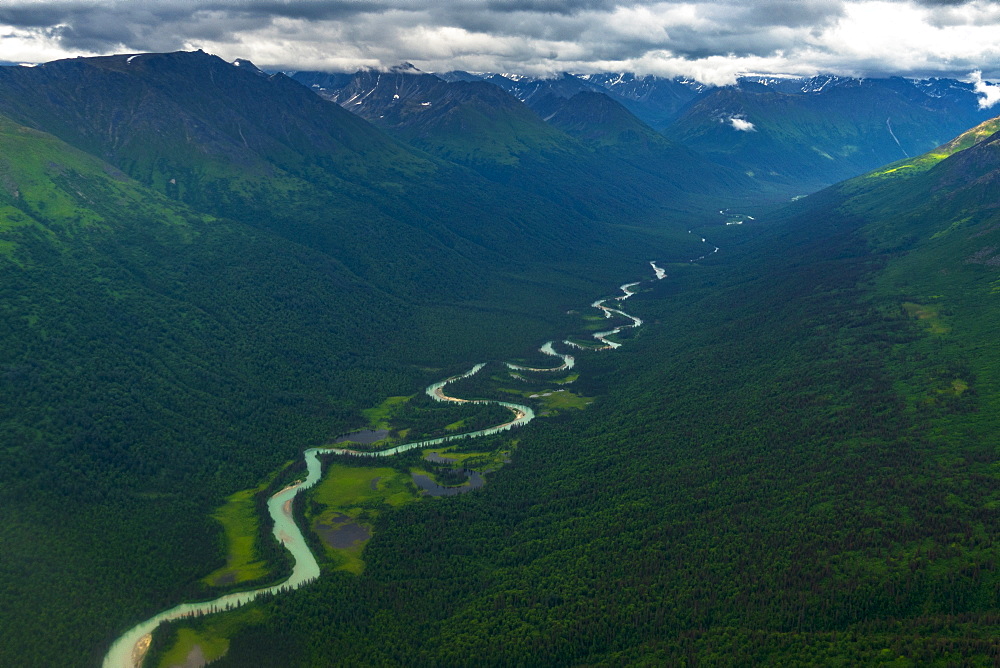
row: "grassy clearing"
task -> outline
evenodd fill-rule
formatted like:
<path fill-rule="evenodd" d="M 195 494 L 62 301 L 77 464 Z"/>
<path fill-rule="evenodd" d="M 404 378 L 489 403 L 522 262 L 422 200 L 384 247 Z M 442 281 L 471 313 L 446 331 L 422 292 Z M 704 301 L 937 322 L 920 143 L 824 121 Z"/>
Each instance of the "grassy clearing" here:
<path fill-rule="evenodd" d="M 260 622 L 264 617 L 264 612 L 255 606 L 248 606 L 222 614 L 210 615 L 190 622 L 178 628 L 174 636 L 173 644 L 161 654 L 155 665 L 159 668 L 169 668 L 173 666 L 184 665 L 187 658 L 196 645 L 200 646 L 202 654 L 207 662 L 215 661 L 224 655 L 229 649 L 229 637 L 245 625 Z"/>
<path fill-rule="evenodd" d="M 499 387 L 497 391 L 523 398 L 527 398 L 534 394 L 535 394 L 542 390 L 534 389 L 523 389 L 519 388 Z"/>
<path fill-rule="evenodd" d="M 609 323 L 611 319 L 604 319 L 602 318 L 599 322 L 589 323 L 584 326 L 583 329 L 590 332 L 603 330 L 607 328 Z"/>
<path fill-rule="evenodd" d="M 904 302 L 903 307 L 907 314 L 924 322 L 932 334 L 940 335 L 947 334 L 952 329 L 942 321 L 940 314 L 940 305 L 923 305 L 912 302 Z"/>
<path fill-rule="evenodd" d="M 239 491 L 227 498 L 226 503 L 211 516 L 223 526 L 227 549 L 226 565 L 203 578 L 203 583 L 214 587 L 238 584 L 263 578 L 269 575 L 270 570 L 266 561 L 260 560 L 256 545 L 259 534 L 260 518 L 256 509 L 255 496 L 266 488 L 273 477 L 255 488 Z"/>
<path fill-rule="evenodd" d="M 584 409 L 593 401 L 593 397 L 588 397 L 580 396 L 566 390 L 558 390 L 551 393 L 545 393 L 540 397 L 546 409 L 553 410 Z"/>
<path fill-rule="evenodd" d="M 517 441 L 513 441 L 507 446 L 488 452 L 455 452 L 448 448 L 435 448 L 423 450 L 424 457 L 430 454 L 435 454 L 453 460 L 455 468 L 463 468 L 482 472 L 499 468 L 508 460 Z"/>
<path fill-rule="evenodd" d="M 163 654 L 158 664 L 159 668 L 168 668 L 174 666 L 185 666 L 189 655 L 194 651 L 196 646 L 200 648 L 201 655 L 206 662 L 210 662 L 222 657 L 229 649 L 229 640 L 223 637 L 204 634 L 189 628 L 183 628 L 178 630 L 175 643 L 168 651 Z"/>
<path fill-rule="evenodd" d="M 322 480 L 315 488 L 311 495 L 313 501 L 329 507 L 344 510 L 365 505 L 386 503 L 392 506 L 400 506 L 409 501 L 415 496 L 408 484 L 398 484 L 396 479 L 402 475 L 395 469 L 387 467 L 359 467 L 331 464 Z"/>
<path fill-rule="evenodd" d="M 359 467 L 331 464 L 321 481 L 310 494 L 307 515 L 308 524 L 319 536 L 324 534 L 317 528 L 338 529 L 350 523 L 354 523 L 364 528 L 370 538 L 374 521 L 386 506 L 397 507 L 419 498 L 408 475 L 395 469 L 387 467 Z M 367 537 L 356 541 L 348 547 L 334 547 L 324 540 L 325 554 L 335 569 L 360 574 L 365 566 L 361 556 Z"/>
<path fill-rule="evenodd" d="M 571 409 L 583 409 L 593 402 L 593 397 L 587 397 L 575 394 L 565 389 L 528 389 L 498 388 L 499 391 L 527 399 L 538 401 L 542 402 L 542 407 L 551 413 Z M 571 381 L 566 379 L 563 384 Z"/>
<path fill-rule="evenodd" d="M 465 418 L 445 426 L 444 429 L 448 431 L 457 431 L 464 428 L 469 419 Z"/>
<path fill-rule="evenodd" d="M 411 399 L 413 395 L 410 396 L 391 396 L 387 398 L 380 404 L 373 408 L 363 410 L 362 414 L 369 423 L 373 429 L 390 429 L 390 419 L 394 412 L 400 405 L 405 403 Z"/>
<path fill-rule="evenodd" d="M 606 324 L 612 319 L 607 318 L 603 315 L 588 314 L 581 317 L 581 318 L 585 323 L 582 328 L 584 331 L 596 331 L 605 328 Z"/>

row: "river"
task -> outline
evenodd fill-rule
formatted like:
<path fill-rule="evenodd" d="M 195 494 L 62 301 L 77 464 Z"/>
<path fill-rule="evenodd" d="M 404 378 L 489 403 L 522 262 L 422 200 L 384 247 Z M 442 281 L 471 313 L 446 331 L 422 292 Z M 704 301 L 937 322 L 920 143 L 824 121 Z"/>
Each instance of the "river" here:
<path fill-rule="evenodd" d="M 273 535 L 292 555 L 294 562 L 292 575 L 280 584 L 247 591 L 230 593 L 204 602 L 182 603 L 134 626 L 113 643 L 103 662 L 103 668 L 139 668 L 149 647 L 152 632 L 163 622 L 180 618 L 207 614 L 241 606 L 263 595 L 295 589 L 319 577 L 319 566 L 292 514 L 292 501 L 297 494 L 315 485 L 321 477 L 320 454 L 337 454 L 376 457 L 390 456 L 416 448 L 429 447 L 456 440 L 496 434 L 529 423 L 536 415 L 531 407 L 514 403 L 492 400 L 468 400 L 446 395 L 443 390 L 448 384 L 478 373 L 486 364 L 481 362 L 466 372 L 435 383 L 426 388 L 426 392 L 433 400 L 463 403 L 500 405 L 512 411 L 513 419 L 486 429 L 408 443 L 377 451 L 363 451 L 347 448 L 310 448 L 303 453 L 308 473 L 303 481 L 287 486 L 268 500 L 268 512 L 274 523 Z M 593 337 L 604 345 L 600 347 L 587 347 L 567 341 L 567 345 L 590 350 L 616 349 L 622 344 L 605 338 L 619 333 L 622 329 L 641 326 L 642 320 L 621 310 L 603 305 L 610 297 L 593 302 L 592 306 L 602 311 L 606 318 L 621 317 L 631 320 L 631 324 L 624 324 L 609 331 L 594 333 Z M 506 364 L 512 369 L 535 372 L 550 372 L 571 369 L 574 364 L 573 356 L 556 352 L 550 340 L 539 349 L 544 354 L 561 358 L 564 363 L 554 368 L 535 368 Z M 613 298 L 621 302 L 636 293 L 631 289 L 642 282 L 635 282 L 620 286 L 623 295 Z M 651 263 L 658 279 L 662 270 Z"/>

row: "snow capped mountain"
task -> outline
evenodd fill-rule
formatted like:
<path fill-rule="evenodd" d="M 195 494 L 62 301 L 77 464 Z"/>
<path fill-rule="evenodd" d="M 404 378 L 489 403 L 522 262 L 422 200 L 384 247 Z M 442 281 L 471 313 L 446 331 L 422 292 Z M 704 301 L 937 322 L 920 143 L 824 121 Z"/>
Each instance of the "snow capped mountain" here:
<path fill-rule="evenodd" d="M 969 83 L 952 79 L 936 78 L 914 81 L 915 86 L 925 94 L 930 97 L 935 98 L 943 98 L 953 96 L 965 96 L 974 91 L 974 85 Z"/>
<path fill-rule="evenodd" d="M 850 80 L 837 76 L 818 76 L 803 80 L 799 90 L 803 93 L 820 93 L 829 86 L 835 86 L 845 81 Z"/>
<path fill-rule="evenodd" d="M 498 119 L 512 113 L 518 118 L 518 131 L 489 135 L 503 146 L 517 146 L 520 132 L 542 137 L 526 116 L 509 105 L 517 99 L 546 122 L 588 143 L 620 142 L 624 136 L 647 139 L 643 124 L 704 156 L 749 176 L 786 186 L 802 182 L 818 188 L 889 162 L 921 153 L 990 115 L 980 107 L 975 85 L 950 79 L 858 78 L 827 74 L 808 77 L 754 74 L 742 77 L 732 86 L 708 86 L 693 80 L 614 72 L 579 75 L 565 72 L 546 78 L 509 73 L 448 72 L 442 75 L 426 74 L 406 63 L 385 71 L 366 70 L 352 74 L 297 73 L 292 76 L 321 95 L 379 125 L 407 133 L 441 137 L 445 127 L 485 129 L 482 119 L 488 117 L 495 131 Z M 610 99 L 618 106 L 604 105 L 595 95 Z M 488 86 L 474 89 L 459 86 Z"/>
<path fill-rule="evenodd" d="M 630 72 L 622 72 L 618 73 L 602 73 L 581 75 L 581 78 L 591 83 L 599 85 L 631 99 L 640 99 L 648 96 L 658 90 L 669 87 L 675 90 L 681 90 L 685 89 L 697 94 L 711 87 L 689 78 L 677 77 L 668 79 L 651 75 L 639 76 Z"/>
<path fill-rule="evenodd" d="M 482 73 L 474 73 L 458 70 L 441 73 L 436 73 L 434 74 L 446 82 L 467 81 L 481 81 L 483 77 Z"/>
<path fill-rule="evenodd" d="M 601 73 L 587 75 L 580 77 L 592 84 L 600 86 L 630 111 L 653 128 L 661 129 L 670 123 L 684 106 L 712 87 L 687 78 L 666 78 L 650 75 L 640 76 L 627 72 L 619 73 Z"/>
<path fill-rule="evenodd" d="M 428 107 L 441 97 L 449 84 L 435 75 L 423 72 L 407 62 L 384 71 L 374 70 L 363 70 L 350 74 L 328 74 L 320 72 L 297 72 L 292 74 L 292 79 L 310 88 L 319 95 L 371 121 L 377 121 L 390 113 L 395 114 L 400 112 L 389 108 L 414 105 Z"/>
<path fill-rule="evenodd" d="M 950 137 L 990 116 L 991 112 L 979 108 L 979 100 L 973 85 L 951 80 L 914 80 L 897 77 L 877 79 L 825 75 L 807 78 L 743 77 L 735 85 L 708 90 L 690 104 L 664 132 L 669 137 L 713 159 L 780 182 L 810 183 L 810 187 L 821 187 L 894 161 L 929 151 Z"/>

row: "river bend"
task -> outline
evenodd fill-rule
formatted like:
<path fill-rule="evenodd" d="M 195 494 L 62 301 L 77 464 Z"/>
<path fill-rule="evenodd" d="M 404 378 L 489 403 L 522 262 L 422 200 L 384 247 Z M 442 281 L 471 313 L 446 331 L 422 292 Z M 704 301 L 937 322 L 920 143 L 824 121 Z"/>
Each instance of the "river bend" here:
<path fill-rule="evenodd" d="M 292 514 L 294 496 L 316 484 L 320 480 L 322 467 L 319 456 L 326 453 L 375 457 L 386 457 L 417 448 L 433 446 L 456 440 L 496 434 L 529 423 L 535 416 L 533 409 L 526 405 L 494 400 L 469 400 L 447 395 L 444 390 L 448 384 L 478 373 L 486 364 L 481 362 L 464 373 L 435 383 L 426 388 L 426 392 L 433 400 L 464 403 L 501 405 L 511 411 L 513 417 L 504 423 L 480 430 L 403 444 L 376 451 L 361 451 L 348 448 L 318 447 L 307 449 L 303 455 L 307 471 L 305 479 L 290 485 L 273 495 L 268 502 L 268 511 L 274 525 L 273 535 L 292 555 L 294 564 L 291 576 L 281 583 L 248 591 L 230 593 L 204 602 L 182 603 L 134 626 L 113 643 L 103 662 L 103 668 L 139 668 L 150 645 L 152 632 L 163 622 L 222 611 L 244 605 L 264 595 L 292 590 L 319 578 L 320 568 Z M 598 332 L 591 335 L 601 346 L 585 346 L 566 340 L 563 344 L 585 350 L 606 350 L 620 347 L 621 343 L 607 339 L 625 329 L 642 326 L 642 320 L 619 309 L 604 305 L 612 298 L 603 298 L 591 304 L 608 318 L 620 317 L 632 321 L 607 331 Z M 555 372 L 571 369 L 575 364 L 574 356 L 557 352 L 550 340 L 539 349 L 543 354 L 560 358 L 563 364 L 550 368 L 535 368 L 506 363 L 513 370 L 532 372 Z M 634 294 L 633 288 L 642 282 L 634 282 L 619 286 L 623 294 L 612 299 L 621 303 Z M 657 279 L 665 277 L 665 271 L 650 261 Z"/>

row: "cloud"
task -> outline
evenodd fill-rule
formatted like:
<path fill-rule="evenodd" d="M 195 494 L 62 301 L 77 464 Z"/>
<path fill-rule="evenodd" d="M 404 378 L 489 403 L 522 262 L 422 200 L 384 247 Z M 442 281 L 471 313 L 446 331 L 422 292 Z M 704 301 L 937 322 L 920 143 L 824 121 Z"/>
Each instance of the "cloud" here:
<path fill-rule="evenodd" d="M 544 14 L 574 15 L 582 11 L 599 10 L 611 10 L 618 4 L 612 0 L 487 0 L 484 4 L 485 9 L 491 12 L 503 13 L 518 12 L 526 12 Z"/>
<path fill-rule="evenodd" d="M 632 70 L 641 73 L 691 76 L 710 83 L 727 83 L 745 71 L 810 75 L 822 72 L 859 75 L 960 76 L 977 69 L 990 79 L 1000 77 L 1000 2 L 993 0 L 944 1 L 924 0 L 521 0 L 165 0 L 3 0 L 0 16 L 0 61 L 25 62 L 80 55 L 201 48 L 227 59 L 248 58 L 261 66 L 288 69 L 345 69 L 410 61 L 423 70 L 521 71 L 532 75 L 567 71 Z"/>
<path fill-rule="evenodd" d="M 753 123 L 742 118 L 738 117 L 730 117 L 729 121 L 731 125 L 735 130 L 745 132 L 755 132 L 756 130 Z"/>
<path fill-rule="evenodd" d="M 1000 86 L 987 82 L 982 79 L 982 73 L 978 70 L 970 73 L 969 78 L 974 85 L 975 92 L 982 96 L 979 101 L 979 108 L 984 109 L 989 108 L 1000 102 Z"/>

